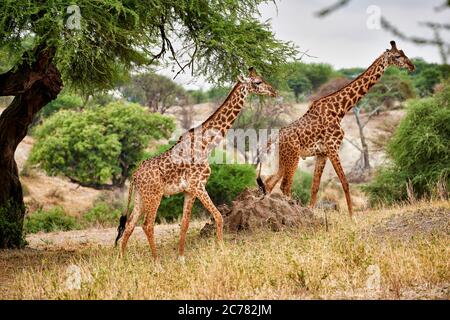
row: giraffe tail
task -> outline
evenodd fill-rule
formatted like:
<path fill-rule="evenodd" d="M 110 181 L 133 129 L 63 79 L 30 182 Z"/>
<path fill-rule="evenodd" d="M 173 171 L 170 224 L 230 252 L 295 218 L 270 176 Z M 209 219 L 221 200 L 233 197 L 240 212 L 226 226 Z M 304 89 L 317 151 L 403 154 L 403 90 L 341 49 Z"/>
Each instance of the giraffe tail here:
<path fill-rule="evenodd" d="M 122 236 L 125 229 L 126 221 L 127 223 L 127 218 L 130 206 L 132 192 L 133 192 L 134 185 L 132 180 L 130 183 L 130 186 L 128 194 L 128 199 L 126 211 L 122 214 L 119 220 L 119 225 L 117 231 L 118 229 L 118 234 L 115 240 L 115 246 L 117 246 L 118 241 Z"/>
<path fill-rule="evenodd" d="M 259 166 L 259 170 L 257 179 L 256 179 L 259 189 L 262 191 L 263 195 L 266 195 L 266 190 L 263 180 L 262 182 L 261 173 L 262 163 L 260 158 L 258 154 L 257 166 L 258 164 Z"/>

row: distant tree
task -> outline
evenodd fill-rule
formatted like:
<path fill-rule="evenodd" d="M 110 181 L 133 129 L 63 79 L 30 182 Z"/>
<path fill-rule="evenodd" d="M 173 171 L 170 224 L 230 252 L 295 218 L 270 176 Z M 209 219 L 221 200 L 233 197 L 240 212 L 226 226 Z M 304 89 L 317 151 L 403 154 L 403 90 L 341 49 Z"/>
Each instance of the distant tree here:
<path fill-rule="evenodd" d="M 313 94 L 309 96 L 309 100 L 313 101 L 327 95 L 339 90 L 340 89 L 347 85 L 351 80 L 348 79 L 343 77 L 338 77 L 330 80 L 320 86 Z"/>
<path fill-rule="evenodd" d="M 319 86 L 326 82 L 331 78 L 337 75 L 336 73 L 330 65 L 321 63 L 316 63 L 308 64 L 300 62 L 292 62 L 285 65 L 286 82 L 289 88 L 293 91 L 297 101 L 299 100 L 300 95 L 307 95 L 311 92 L 319 88 Z"/>
<path fill-rule="evenodd" d="M 215 86 L 207 91 L 206 94 L 209 101 L 215 103 L 220 103 L 225 100 L 225 99 L 231 91 L 231 87 L 225 86 Z"/>
<path fill-rule="evenodd" d="M 151 65 L 169 56 L 180 72 L 190 69 L 194 75 L 203 75 L 207 81 L 222 82 L 234 80 L 244 67 L 254 66 L 262 75 L 273 74 L 288 59 L 296 55 L 297 51 L 293 45 L 276 39 L 269 23 L 258 21 L 259 6 L 266 0 L 232 0 L 228 1 L 182 0 L 173 1 L 159 0 L 126 1 L 112 0 L 97 1 L 85 0 L 70 1 L 62 0 L 44 1 L 2 0 L 0 15 L 0 51 L 8 57 L 8 63 L 1 65 L 0 84 L 0 96 L 16 96 L 0 117 L 0 208 L 7 206 L 11 209 L 0 211 L 0 218 L 8 222 L 0 225 L 0 247 L 16 247 L 22 245 L 20 240 L 25 212 L 22 190 L 14 157 L 17 146 L 27 134 L 27 130 L 37 112 L 58 96 L 64 84 L 86 96 L 98 91 L 112 89 L 124 73 L 128 73 L 133 68 Z M 181 50 L 175 50 L 173 43 L 175 39 L 180 45 Z M 67 9 L 71 5 L 75 10 L 70 14 Z"/>
<path fill-rule="evenodd" d="M 344 77 L 351 79 L 353 79 L 357 77 L 362 73 L 366 70 L 365 69 L 361 67 L 355 67 L 351 68 L 343 68 L 336 71 Z"/>
<path fill-rule="evenodd" d="M 140 104 L 148 107 L 151 112 L 158 112 L 163 114 L 171 107 L 175 105 L 179 105 L 179 102 L 184 99 L 187 94 L 183 88 L 172 80 L 165 76 L 157 74 L 153 72 L 147 72 L 131 76 L 131 82 L 120 87 L 120 90 L 125 99 L 132 102 L 136 102 Z"/>
<path fill-rule="evenodd" d="M 430 95 L 434 93 L 434 89 L 437 84 L 449 78 L 450 74 L 450 65 L 441 65 L 434 63 L 429 63 L 419 58 L 417 58 L 412 60 L 417 69 L 412 73 L 413 83 L 417 90 L 420 96 L 424 97 Z"/>
<path fill-rule="evenodd" d="M 190 103 L 195 104 L 199 104 L 207 101 L 207 96 L 205 92 L 201 89 L 197 89 L 199 90 L 190 90 L 188 91 L 188 95 Z"/>

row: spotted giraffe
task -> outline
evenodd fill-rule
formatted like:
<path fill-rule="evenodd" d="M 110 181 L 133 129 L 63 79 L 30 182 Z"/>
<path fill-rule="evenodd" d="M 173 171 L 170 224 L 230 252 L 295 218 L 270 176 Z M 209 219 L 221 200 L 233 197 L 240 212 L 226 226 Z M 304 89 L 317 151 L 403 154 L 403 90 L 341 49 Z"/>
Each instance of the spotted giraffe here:
<path fill-rule="evenodd" d="M 340 125 L 341 120 L 370 89 L 373 85 L 377 83 L 387 67 L 392 65 L 401 68 L 406 68 L 412 71 L 416 68 L 402 50 L 398 50 L 394 41 L 390 41 L 391 49 L 387 49 L 384 53 L 379 56 L 367 70 L 343 88 L 337 91 L 312 102 L 308 110 L 303 116 L 287 126 L 282 128 L 279 133 L 279 160 L 278 171 L 264 181 L 258 176 L 258 183 L 265 194 L 270 192 L 281 179 L 281 191 L 290 198 L 293 179 L 300 157 L 304 159 L 310 156 L 316 156 L 316 161 L 312 185 L 310 206 L 315 207 L 321 176 L 327 160 L 330 160 L 341 183 L 344 191 L 350 217 L 352 216 L 352 205 L 348 183 L 339 159 L 339 150 L 344 136 L 344 132 Z"/>
<path fill-rule="evenodd" d="M 141 214 L 144 214 L 143 229 L 146 235 L 154 258 L 158 258 L 154 238 L 154 224 L 158 208 L 163 195 L 167 196 L 183 192 L 185 194 L 179 244 L 179 254 L 182 259 L 184 253 L 185 239 L 189 224 L 192 207 L 197 197 L 215 219 L 218 239 L 222 243 L 223 218 L 210 198 L 205 188 L 211 170 L 208 161 L 208 156 L 214 147 L 218 145 L 234 122 L 242 108 L 248 93 L 254 93 L 260 95 L 276 96 L 275 90 L 257 74 L 254 68 L 249 68 L 249 77 L 241 77 L 221 106 L 203 123 L 183 134 L 172 148 L 158 156 L 142 162 L 133 175 L 131 180 L 127 208 L 120 220 L 116 242 L 123 236 L 121 254 L 125 253 L 127 242 L 135 227 Z M 135 206 L 129 217 L 127 217 L 133 190 L 134 194 Z"/>

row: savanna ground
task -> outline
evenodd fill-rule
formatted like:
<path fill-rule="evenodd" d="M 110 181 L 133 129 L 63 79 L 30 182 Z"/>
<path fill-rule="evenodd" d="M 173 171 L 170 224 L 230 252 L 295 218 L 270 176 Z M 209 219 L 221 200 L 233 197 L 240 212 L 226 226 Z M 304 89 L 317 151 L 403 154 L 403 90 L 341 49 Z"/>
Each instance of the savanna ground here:
<path fill-rule="evenodd" d="M 158 225 L 156 230 L 160 260 L 158 264 L 152 260 L 149 248 L 141 230 L 136 230 L 131 239 L 127 256 L 121 260 L 113 244 L 115 229 L 73 231 L 61 233 L 28 235 L 29 246 L 26 250 L 0 251 L 0 268 L 5 271 L 0 279 L 0 299 L 330 299 L 449 299 L 450 273 L 449 245 L 450 235 L 450 201 L 433 201 L 382 209 L 357 212 L 354 221 L 350 221 L 345 211 L 327 213 L 328 227 L 300 228 L 276 232 L 261 230 L 253 233 L 225 234 L 224 246 L 220 247 L 212 237 L 202 238 L 199 231 L 206 221 L 194 221 L 188 235 L 185 263 L 177 260 L 178 225 Z M 74 266 L 81 276 L 81 286 L 70 289 L 70 276 Z M 326 212 L 315 210 L 316 215 L 323 218 Z"/>

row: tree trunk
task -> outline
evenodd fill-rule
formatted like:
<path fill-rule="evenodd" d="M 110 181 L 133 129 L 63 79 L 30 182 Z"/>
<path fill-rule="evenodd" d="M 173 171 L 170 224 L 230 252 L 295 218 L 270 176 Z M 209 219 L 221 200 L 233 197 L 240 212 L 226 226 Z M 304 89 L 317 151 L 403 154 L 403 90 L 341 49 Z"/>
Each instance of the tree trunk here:
<path fill-rule="evenodd" d="M 60 75 L 52 61 L 55 52 L 52 48 L 36 49 L 34 62 L 30 65 L 25 62 L 14 71 L 14 69 L 0 75 L 0 96 L 12 95 L 16 97 L 0 116 L 0 248 L 10 248 L 19 247 L 23 244 L 22 237 L 23 222 L 25 211 L 21 184 L 19 180 L 19 173 L 14 157 L 15 150 L 27 133 L 28 127 L 32 122 L 36 113 L 49 102 L 57 97 L 62 88 L 62 83 Z"/>
<path fill-rule="evenodd" d="M 364 163 L 363 166 L 364 170 L 370 171 L 371 166 L 370 165 L 369 150 L 364 133 L 364 125 L 361 123 L 359 115 L 359 110 L 355 108 L 354 111 L 355 116 L 356 120 L 359 130 L 360 137 L 362 149 L 363 159 Z"/>

